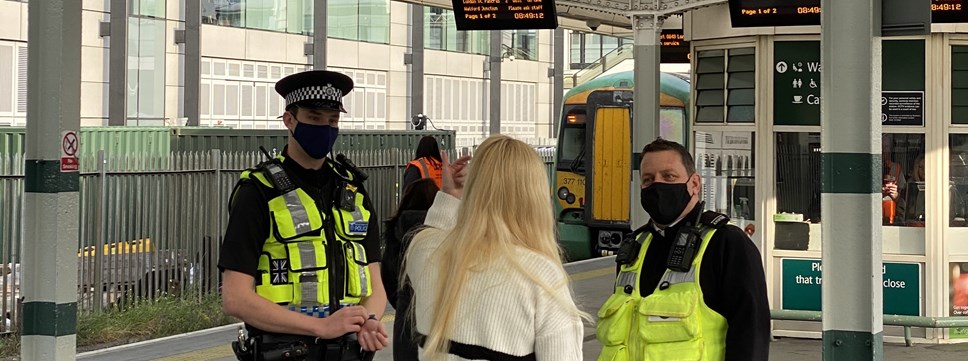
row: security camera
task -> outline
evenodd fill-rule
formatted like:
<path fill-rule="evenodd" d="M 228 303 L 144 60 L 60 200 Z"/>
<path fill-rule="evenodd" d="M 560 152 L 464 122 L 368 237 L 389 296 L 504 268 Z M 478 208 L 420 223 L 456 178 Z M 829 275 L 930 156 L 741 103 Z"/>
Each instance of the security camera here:
<path fill-rule="evenodd" d="M 596 31 L 599 26 L 601 25 L 601 21 L 597 20 L 587 20 L 586 23 L 590 30 L 595 31 Z"/>

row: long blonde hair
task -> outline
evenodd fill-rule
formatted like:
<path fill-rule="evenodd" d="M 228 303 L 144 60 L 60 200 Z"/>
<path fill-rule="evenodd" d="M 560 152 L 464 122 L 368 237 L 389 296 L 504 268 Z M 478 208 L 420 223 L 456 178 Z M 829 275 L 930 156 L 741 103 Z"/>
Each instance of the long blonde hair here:
<path fill-rule="evenodd" d="M 517 259 L 521 246 L 553 261 L 561 273 L 565 274 L 561 259 L 562 253 L 557 241 L 556 228 L 552 207 L 550 187 L 544 165 L 535 150 L 525 143 L 503 135 L 495 135 L 486 139 L 477 150 L 471 163 L 455 225 L 450 231 L 427 228 L 415 237 L 414 244 L 429 239 L 445 239 L 431 257 L 440 262 L 431 327 L 423 345 L 425 354 L 430 359 L 438 358 L 447 353 L 455 322 L 457 307 L 470 271 L 484 269 L 499 259 L 510 260 L 514 270 L 525 275 L 551 295 L 555 295 L 563 287 L 568 287 L 567 283 L 551 285 L 528 272 Z M 588 318 L 571 300 L 557 299 L 561 307 L 568 308 L 577 316 Z"/>

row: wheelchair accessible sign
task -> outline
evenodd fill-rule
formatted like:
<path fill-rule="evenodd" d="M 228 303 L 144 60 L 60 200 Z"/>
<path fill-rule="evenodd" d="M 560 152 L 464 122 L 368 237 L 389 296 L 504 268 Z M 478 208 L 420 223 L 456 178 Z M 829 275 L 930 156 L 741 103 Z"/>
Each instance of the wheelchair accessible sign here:
<path fill-rule="evenodd" d="M 816 259 L 805 259 L 783 258 L 781 269 L 781 279 L 782 309 L 789 310 L 821 311 L 822 268 L 821 261 Z M 920 316 L 923 302 L 921 289 L 922 267 L 921 263 L 884 263 L 882 267 L 883 299 L 883 314 L 900 315 Z"/>

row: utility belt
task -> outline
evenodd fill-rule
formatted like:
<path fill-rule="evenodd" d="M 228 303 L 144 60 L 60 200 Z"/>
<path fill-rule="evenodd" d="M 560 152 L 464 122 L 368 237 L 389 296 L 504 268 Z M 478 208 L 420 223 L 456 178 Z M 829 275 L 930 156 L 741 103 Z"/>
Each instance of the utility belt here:
<path fill-rule="evenodd" d="M 232 342 L 232 348 L 238 360 L 243 361 L 371 361 L 374 353 L 363 351 L 354 332 L 338 339 L 326 340 L 308 336 L 268 333 L 250 337 L 246 336 L 242 328 L 239 329 L 239 340 Z"/>

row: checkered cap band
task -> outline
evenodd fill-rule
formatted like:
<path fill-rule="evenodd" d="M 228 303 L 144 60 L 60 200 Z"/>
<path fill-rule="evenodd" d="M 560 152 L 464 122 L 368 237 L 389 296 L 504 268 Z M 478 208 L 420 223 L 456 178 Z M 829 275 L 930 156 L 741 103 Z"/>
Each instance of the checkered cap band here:
<path fill-rule="evenodd" d="M 327 100 L 342 103 L 343 94 L 341 90 L 334 87 L 330 84 L 323 86 L 316 86 L 306 87 L 295 90 L 288 94 L 285 98 L 287 105 L 306 100 Z"/>

